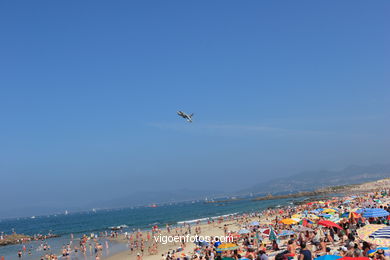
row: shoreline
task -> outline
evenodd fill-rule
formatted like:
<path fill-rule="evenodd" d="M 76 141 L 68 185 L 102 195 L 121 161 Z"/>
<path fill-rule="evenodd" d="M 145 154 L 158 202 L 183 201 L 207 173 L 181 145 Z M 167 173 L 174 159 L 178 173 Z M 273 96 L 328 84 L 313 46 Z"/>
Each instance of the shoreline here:
<path fill-rule="evenodd" d="M 303 204 L 317 198 L 316 200 L 323 199 L 328 195 L 337 193 L 344 194 L 360 194 L 374 191 L 380 188 L 387 188 L 386 184 L 390 182 L 390 178 L 380 180 L 361 184 L 337 186 L 325 188 L 314 192 L 310 194 L 306 193 L 300 193 L 290 194 L 285 197 L 279 197 L 275 196 L 262 199 L 246 199 L 249 203 L 259 201 L 269 201 L 283 199 L 283 202 L 273 203 L 269 203 L 269 207 L 265 206 L 262 210 L 272 209 L 296 208 Z M 239 207 L 242 204 L 237 204 L 237 209 L 234 204 L 227 209 L 232 211 L 218 216 L 208 217 L 204 217 L 197 215 L 193 218 L 188 219 L 187 213 L 187 220 L 178 221 L 173 224 L 169 224 L 171 229 L 180 229 L 180 226 L 190 224 L 194 227 L 196 226 L 201 228 L 200 235 L 214 236 L 223 234 L 223 225 L 236 225 L 238 219 L 250 212 L 259 212 L 260 208 L 254 208 L 250 210 L 240 210 Z M 124 233 L 120 233 L 117 238 L 110 238 L 106 236 L 100 237 L 99 240 L 108 240 L 116 244 L 121 244 L 121 250 L 115 250 L 115 254 L 112 250 L 107 250 L 102 257 L 104 259 L 121 260 L 120 259 L 136 258 L 136 249 L 131 255 L 128 243 L 128 239 L 126 239 Z M 157 256 L 161 257 L 161 253 L 165 253 L 169 250 L 174 250 L 177 245 L 173 244 L 161 246 L 157 249 Z M 157 260 L 156 255 L 150 255 L 147 249 L 153 245 L 149 241 L 145 244 L 144 259 L 153 260 Z M 157 225 L 164 227 L 159 235 L 167 235 L 165 225 L 167 224 L 163 221 Z M 150 227 L 146 227 L 141 230 L 142 237 L 146 237 Z M 188 244 L 186 250 L 193 250 L 196 244 Z M 252 220 L 269 222 L 269 220 L 256 217 Z M 213 224 L 207 224 L 207 220 L 214 220 Z M 298 199 L 297 201 L 287 199 Z M 114 254 L 110 255 L 109 251 Z M 28 245 L 28 242 L 23 245 Z M 173 209 L 174 211 L 180 209 Z M 125 232 L 130 234 L 132 232 Z"/>
<path fill-rule="evenodd" d="M 387 186 L 390 182 L 390 178 L 359 184 L 335 186 L 323 188 L 312 192 L 300 192 L 287 195 L 261 197 L 252 199 L 252 201 L 261 201 L 294 198 L 307 198 L 300 200 L 297 204 L 288 207 L 298 208 L 299 205 L 317 198 L 317 199 L 332 194 L 337 193 L 345 195 L 353 193 L 356 194 L 361 194 L 371 192 Z M 219 222 L 218 224 L 212 223 L 214 224 L 201 223 L 197 223 L 195 226 L 199 227 L 202 231 L 198 235 L 209 236 L 218 236 L 223 234 L 223 229 L 225 226 L 234 225 L 236 229 L 240 227 L 240 220 L 228 220 L 230 219 Z M 159 247 L 156 254 L 144 254 L 142 257 L 143 260 L 157 260 L 162 258 L 162 254 L 164 254 L 168 251 L 172 251 L 177 244 L 170 244 Z M 133 252 L 131 254 L 130 249 L 128 249 L 121 252 L 117 253 L 104 259 L 111 260 L 137 259 L 137 253 Z M 246 221 L 258 221 L 261 223 L 269 223 L 269 218 L 257 217 L 246 218 Z M 191 253 L 196 246 L 194 243 L 190 243 L 183 251 L 186 255 Z M 127 243 L 126 239 L 123 238 L 118 240 L 118 242 Z M 246 215 L 241 212 L 237 214 L 238 218 Z M 165 228 L 159 235 L 163 235 L 167 232 Z M 238 201 L 236 199 L 231 201 Z M 212 203 L 218 203 L 217 201 Z M 182 223 L 186 223 L 184 220 Z"/>

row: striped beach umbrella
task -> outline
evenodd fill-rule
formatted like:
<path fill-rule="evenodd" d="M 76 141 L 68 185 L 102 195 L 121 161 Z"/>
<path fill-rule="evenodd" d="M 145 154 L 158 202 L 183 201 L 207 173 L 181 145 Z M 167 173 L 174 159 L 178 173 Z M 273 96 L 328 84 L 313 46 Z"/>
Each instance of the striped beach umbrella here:
<path fill-rule="evenodd" d="M 380 246 L 390 246 L 390 227 L 385 225 L 371 224 L 363 227 L 357 230 L 358 236 L 363 240 L 370 243 Z"/>
<path fill-rule="evenodd" d="M 363 208 L 362 214 L 364 218 L 384 217 L 390 215 L 387 211 L 381 208 L 365 208 L 364 210 Z"/>

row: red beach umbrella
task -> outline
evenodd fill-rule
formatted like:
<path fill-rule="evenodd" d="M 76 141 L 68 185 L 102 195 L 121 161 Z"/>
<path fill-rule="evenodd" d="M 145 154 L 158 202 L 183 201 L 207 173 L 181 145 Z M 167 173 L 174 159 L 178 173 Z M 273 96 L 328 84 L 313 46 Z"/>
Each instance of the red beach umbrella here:
<path fill-rule="evenodd" d="M 342 227 L 335 223 L 331 221 L 327 220 L 322 220 L 318 222 L 318 225 L 322 225 L 326 227 L 335 227 L 339 229 L 343 229 Z"/>

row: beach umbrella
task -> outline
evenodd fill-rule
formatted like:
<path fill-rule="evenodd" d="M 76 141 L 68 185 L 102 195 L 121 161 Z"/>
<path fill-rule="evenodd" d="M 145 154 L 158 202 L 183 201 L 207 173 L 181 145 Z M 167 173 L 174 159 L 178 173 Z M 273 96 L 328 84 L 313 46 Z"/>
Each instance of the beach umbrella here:
<path fill-rule="evenodd" d="M 308 218 L 312 220 L 315 220 L 320 218 L 316 215 L 312 214 L 308 214 L 307 217 Z"/>
<path fill-rule="evenodd" d="M 295 214 L 290 217 L 294 219 L 295 218 L 299 219 L 302 218 L 302 214 Z"/>
<path fill-rule="evenodd" d="M 334 255 L 325 255 L 315 258 L 317 260 L 334 260 L 342 258 L 342 256 Z"/>
<path fill-rule="evenodd" d="M 365 208 L 367 209 L 363 209 L 363 213 L 362 214 L 364 218 L 380 217 L 384 217 L 389 215 L 389 212 L 381 208 Z"/>
<path fill-rule="evenodd" d="M 310 219 L 304 219 L 300 221 L 299 224 L 303 226 L 307 226 L 309 224 L 313 224 L 313 220 L 312 222 Z"/>
<path fill-rule="evenodd" d="M 295 232 L 291 230 L 284 230 L 282 231 L 277 235 L 281 237 L 282 236 L 289 236 L 295 234 Z"/>
<path fill-rule="evenodd" d="M 329 220 L 330 221 L 337 223 L 341 222 L 340 221 L 340 218 L 339 217 L 334 215 L 335 216 L 330 217 Z"/>
<path fill-rule="evenodd" d="M 373 257 L 377 251 L 381 249 L 385 251 L 390 249 L 387 247 L 378 247 L 378 248 L 370 250 L 367 251 L 367 254 L 371 257 Z M 385 256 L 386 256 L 389 254 L 385 252 Z"/>
<path fill-rule="evenodd" d="M 277 234 L 271 226 L 270 230 L 269 239 L 269 240 L 273 241 L 271 240 L 276 240 L 277 238 Z"/>
<path fill-rule="evenodd" d="M 335 213 L 336 211 L 336 210 L 329 208 L 324 209 L 322 212 L 325 213 Z"/>
<path fill-rule="evenodd" d="M 257 221 L 254 221 L 249 224 L 252 226 L 258 226 L 261 224 Z"/>
<path fill-rule="evenodd" d="M 246 229 L 242 229 L 237 232 L 240 234 L 247 234 L 251 232 L 250 230 Z"/>
<path fill-rule="evenodd" d="M 321 225 L 327 227 L 336 227 L 334 228 L 342 229 L 342 227 L 341 227 L 337 224 L 331 221 L 326 220 L 322 220 L 318 222 L 318 225 Z"/>
<path fill-rule="evenodd" d="M 284 224 L 290 225 L 295 224 L 298 222 L 300 222 L 290 218 L 287 218 L 280 221 L 280 222 Z"/>
<path fill-rule="evenodd" d="M 236 244 L 232 243 L 224 243 L 220 244 L 217 248 L 218 251 L 224 251 L 235 250 L 239 248 L 240 247 Z"/>
<path fill-rule="evenodd" d="M 363 227 L 357 230 L 357 231 L 359 238 L 369 243 L 375 244 L 376 245 L 383 246 L 387 247 L 390 246 L 390 227 L 385 225 L 371 224 Z"/>
<path fill-rule="evenodd" d="M 355 218 L 359 218 L 361 217 L 360 214 L 350 211 L 352 212 L 347 212 L 342 214 L 341 217 L 344 218 L 351 218 L 349 219 Z"/>
<path fill-rule="evenodd" d="M 260 229 L 260 232 L 261 234 L 269 236 L 271 232 L 271 228 L 266 228 L 264 229 Z"/>
<path fill-rule="evenodd" d="M 321 213 L 321 211 L 317 209 L 310 211 L 312 213 L 317 215 Z"/>
<path fill-rule="evenodd" d="M 368 257 L 343 257 L 338 259 L 342 260 L 370 260 L 370 258 Z"/>

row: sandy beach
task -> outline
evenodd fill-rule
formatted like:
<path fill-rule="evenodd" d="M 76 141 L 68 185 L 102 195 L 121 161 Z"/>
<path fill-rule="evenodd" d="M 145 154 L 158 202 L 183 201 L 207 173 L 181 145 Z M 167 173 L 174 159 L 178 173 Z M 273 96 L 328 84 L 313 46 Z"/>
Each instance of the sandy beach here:
<path fill-rule="evenodd" d="M 352 212 L 361 207 L 387 207 L 390 202 L 389 194 L 382 192 L 390 187 L 390 180 L 386 179 L 352 186 L 345 190 L 346 195 L 341 198 L 335 198 L 326 202 L 321 201 L 307 203 L 297 206 L 291 206 L 281 209 L 274 209 L 256 213 L 252 215 L 236 215 L 210 223 L 197 223 L 191 225 L 191 235 L 195 235 L 195 229 L 197 235 L 214 237 L 229 234 L 235 234 L 246 227 L 251 233 L 238 236 L 238 240 L 233 241 L 239 246 L 239 252 L 246 255 L 251 251 L 243 242 L 254 237 L 261 230 L 271 227 L 277 232 L 291 231 L 294 235 L 277 238 L 278 247 L 276 251 L 269 236 L 262 234 L 261 243 L 252 242 L 249 248 L 255 247 L 264 250 L 269 258 L 274 258 L 278 254 L 293 247 L 293 255 L 288 259 L 298 259 L 299 247 L 296 243 L 305 232 L 296 232 L 296 226 L 303 227 L 312 230 L 313 234 L 307 242 L 312 254 L 318 256 L 327 254 L 338 255 L 348 254 L 349 246 L 344 244 L 351 238 L 346 238 L 341 234 L 355 234 L 354 229 L 350 228 L 360 222 L 364 225 L 369 225 L 375 220 L 364 218 L 359 219 L 341 218 L 343 212 Z M 193 243 L 187 243 L 182 248 L 181 243 L 153 243 L 153 238 L 145 243 L 145 248 L 151 247 L 155 244 L 156 250 L 152 254 L 145 249 L 143 255 L 139 249 L 127 250 L 114 255 L 107 259 L 111 260 L 138 259 L 152 260 L 163 259 L 185 259 L 197 257 L 206 258 L 204 251 L 211 250 L 212 244 L 208 247 L 200 247 Z M 327 208 L 327 212 L 333 213 L 330 218 L 345 228 L 341 232 L 337 229 L 318 225 L 319 221 L 330 221 L 320 214 L 306 220 L 312 223 L 306 225 L 298 222 L 291 224 L 282 224 L 280 220 L 298 217 L 302 218 L 302 211 L 315 210 L 319 208 Z M 169 234 L 166 228 L 158 231 L 154 236 L 160 236 L 178 234 L 182 235 L 187 228 L 172 227 Z M 124 243 L 128 243 L 130 239 L 121 233 L 115 240 Z M 338 241 L 329 237 L 329 231 L 339 233 Z M 259 222 L 259 226 L 255 228 L 249 224 L 255 221 Z M 360 238 L 354 235 L 354 240 L 364 244 Z M 317 243 L 311 240 L 317 236 L 321 237 Z M 236 257 L 223 252 L 224 257 Z M 294 246 L 289 245 L 290 240 L 294 240 Z M 363 250 L 358 243 L 354 246 Z M 372 250 L 376 249 L 376 245 L 371 245 Z M 145 231 L 141 238 L 147 237 Z M 348 200 L 354 200 L 347 204 Z M 386 194 L 385 196 L 377 194 Z M 360 223 L 356 228 L 360 227 Z"/>

